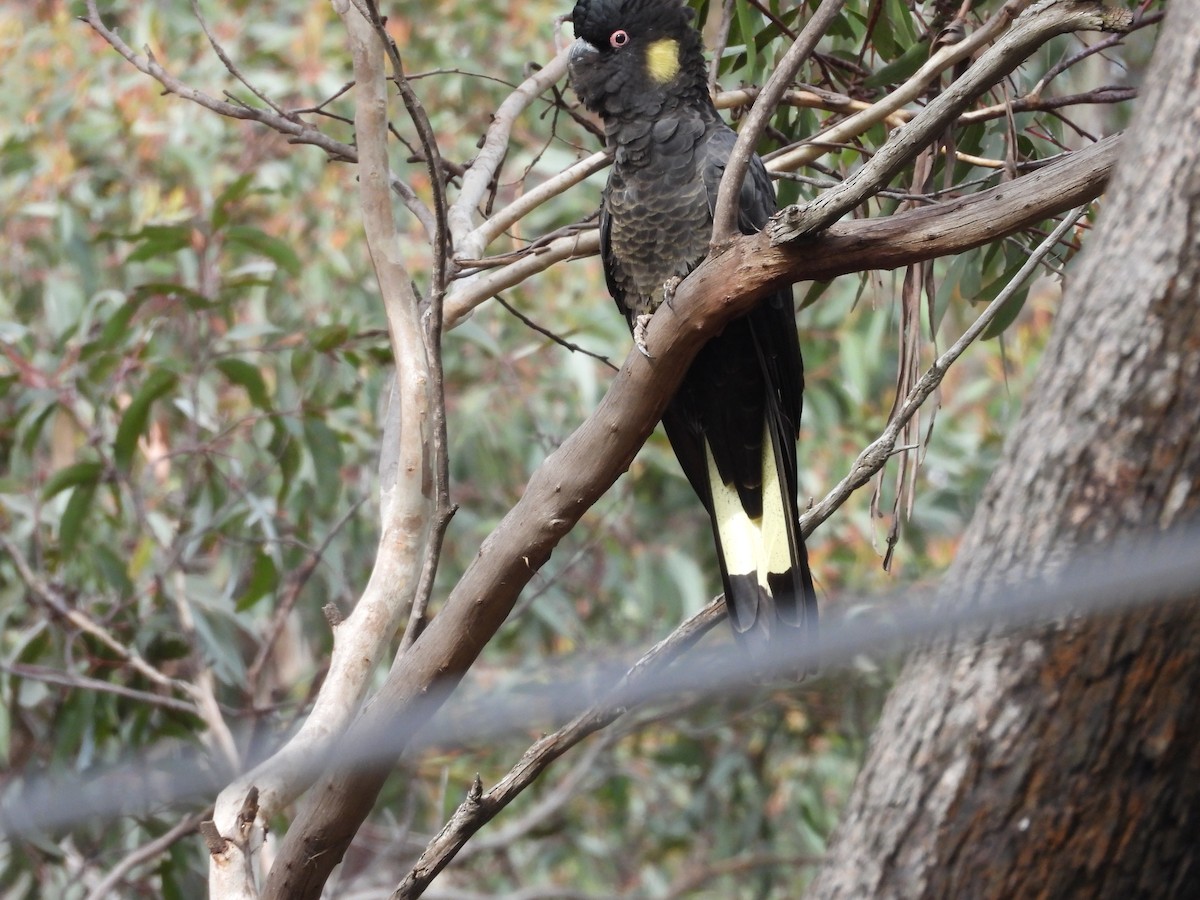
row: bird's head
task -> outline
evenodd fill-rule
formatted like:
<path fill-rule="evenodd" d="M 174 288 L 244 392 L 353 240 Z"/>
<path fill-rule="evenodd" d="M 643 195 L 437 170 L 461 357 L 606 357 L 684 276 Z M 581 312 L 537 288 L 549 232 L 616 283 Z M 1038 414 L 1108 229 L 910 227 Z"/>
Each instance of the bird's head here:
<path fill-rule="evenodd" d="M 570 17 L 577 40 L 571 51 L 569 67 L 572 86 L 586 107 L 608 121 L 653 116 L 673 106 L 709 102 L 701 36 L 692 24 L 694 12 L 679 0 L 578 0 Z"/>

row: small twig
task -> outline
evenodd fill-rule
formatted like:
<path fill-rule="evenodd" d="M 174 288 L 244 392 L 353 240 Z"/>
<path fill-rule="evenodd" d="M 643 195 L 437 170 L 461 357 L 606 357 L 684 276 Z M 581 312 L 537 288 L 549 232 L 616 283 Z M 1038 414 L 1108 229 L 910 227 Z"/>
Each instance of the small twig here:
<path fill-rule="evenodd" d="M 547 89 L 558 82 L 566 73 L 568 49 L 564 48 L 556 57 L 528 78 L 498 107 L 486 134 L 480 151 L 464 176 L 459 196 L 449 211 L 449 225 L 456 253 L 466 257 L 481 257 L 485 248 L 478 243 L 483 235 L 477 233 L 473 223 L 473 215 L 495 177 L 499 166 L 506 153 L 516 117 L 530 105 Z"/>
<path fill-rule="evenodd" d="M 464 244 L 486 248 L 491 242 L 529 212 L 605 167 L 611 162 L 612 156 L 608 152 L 600 151 L 583 159 L 547 180 L 495 213 L 472 231 L 465 239 Z"/>
<path fill-rule="evenodd" d="M 296 571 L 290 588 L 276 608 L 267 635 L 260 645 L 253 661 L 247 670 L 245 681 L 247 694 L 252 697 L 257 693 L 257 683 L 264 667 L 285 626 L 299 596 L 333 540 L 366 500 L 365 495 L 354 503 L 333 526 L 317 548 L 311 551 Z"/>
<path fill-rule="evenodd" d="M 320 148 L 333 160 L 355 163 L 359 160 L 356 147 L 333 138 L 292 114 L 276 112 L 272 109 L 253 108 L 246 105 L 222 101 L 191 87 L 169 73 L 147 49 L 145 56 L 140 56 L 115 32 L 104 25 L 98 10 L 96 0 L 87 0 L 87 15 L 80 18 L 85 22 L 137 70 L 159 82 L 167 92 L 193 102 L 219 115 L 231 118 L 258 122 L 286 136 L 290 143 L 308 144 Z M 434 231 L 432 214 L 412 190 L 400 194 L 409 209 L 431 235 Z"/>
<path fill-rule="evenodd" d="M 723 0 L 721 7 L 721 16 L 712 45 L 712 58 L 710 62 L 709 83 L 709 93 L 715 93 L 720 65 L 728 40 L 729 32 L 732 24 L 734 0 Z"/>
<path fill-rule="evenodd" d="M 894 453 L 898 437 L 909 421 L 925 401 L 940 384 L 949 368 L 978 337 L 1003 308 L 1010 298 L 1087 209 L 1086 204 L 1070 211 L 1053 231 L 1031 254 L 1009 283 L 952 346 L 942 354 L 920 378 L 899 406 L 881 435 L 861 452 L 851 467 L 850 471 L 822 500 L 801 516 L 801 530 L 806 537 L 846 501 L 849 495 L 868 481 Z"/>
<path fill-rule="evenodd" d="M 1127 33 L 1114 35 L 1087 46 L 1082 50 L 1065 58 L 1051 67 L 1042 77 L 1031 92 L 1035 96 L 1040 94 L 1041 90 L 1061 73 L 1087 58 L 1119 44 L 1124 40 L 1128 33 L 1161 22 L 1165 13 L 1159 12 L 1139 14 L 1130 25 Z"/>
<path fill-rule="evenodd" d="M 1096 7 L 1086 4 L 1040 1 L 1018 16 L 1013 26 L 979 57 L 964 74 L 926 106 L 911 122 L 891 136 L 872 158 L 842 184 L 802 207 L 791 207 L 776 218 L 768 228 L 773 243 L 788 242 L 821 230 L 869 197 L 921 149 L 947 128 L 968 103 L 1022 62 L 1036 48 L 1056 35 L 1082 29 L 1123 30 L 1133 18 L 1127 11 Z M 964 40 L 938 51 L 922 71 L 945 54 L 960 60 L 978 44 L 978 36 L 1007 22 L 1026 0 L 1010 0 L 984 27 Z"/>
<path fill-rule="evenodd" d="M 578 352 L 595 359 L 599 361 L 614 371 L 618 371 L 618 367 L 606 357 L 569 341 L 538 324 L 507 302 L 502 295 L 498 293 L 495 298 L 505 310 L 531 329 L 572 352 Z"/>
<path fill-rule="evenodd" d="M 520 283 L 532 275 L 545 270 L 561 260 L 598 254 L 599 248 L 599 231 L 593 228 L 573 235 L 557 239 L 538 251 L 527 255 L 519 261 L 490 272 L 466 283 L 456 286 L 447 299 L 445 321 L 447 328 L 452 328 L 461 323 L 476 306 L 506 289 Z"/>
<path fill-rule="evenodd" d="M 821 5 L 809 20 L 769 79 L 740 128 L 737 141 L 724 170 L 713 215 L 712 246 L 716 247 L 724 244 L 738 232 L 737 214 L 740 207 L 740 191 L 755 147 L 768 122 L 801 66 L 810 57 L 818 42 L 832 24 L 844 5 L 845 0 L 822 0 Z"/>
<path fill-rule="evenodd" d="M 168 695 L 155 694 L 87 676 L 69 673 L 46 667 L 29 664 L 0 662 L 0 671 L 4 671 L 14 676 L 75 689 L 114 694 L 149 705 L 162 707 L 191 715 L 199 715 L 195 705 Z"/>
<path fill-rule="evenodd" d="M 632 708 L 628 697 L 691 647 L 725 616 L 724 600 L 720 597 L 687 620 L 640 658 L 602 699 L 558 731 L 543 737 L 529 748 L 518 763 L 486 795 L 480 789 L 471 793 L 455 812 L 442 830 L 431 842 L 391 896 L 391 900 L 409 900 L 420 896 L 432 880 L 454 857 L 470 837 L 495 816 L 526 788 L 555 760 L 590 734 L 610 724 Z"/>
<path fill-rule="evenodd" d="M 604 737 L 591 744 L 579 757 L 567 772 L 553 788 L 535 802 L 523 815 L 484 837 L 467 844 L 462 856 L 469 857 L 502 850 L 549 821 L 577 794 L 585 781 L 595 774 L 597 759 L 611 746 L 616 736 L 608 732 Z"/>
<path fill-rule="evenodd" d="M 326 99 L 313 106 L 289 110 L 284 114 L 290 117 L 305 114 L 313 114 L 322 113 L 325 107 L 346 93 L 355 86 L 355 81 L 350 80 Z M 338 119 L 352 124 L 352 119 L 344 117 L 337 116 Z"/>
<path fill-rule="evenodd" d="M 118 640 L 108 631 L 80 610 L 72 608 L 57 590 L 42 580 L 32 568 L 16 546 L 7 536 L 0 534 L 0 546 L 7 552 L 15 567 L 19 576 L 36 599 L 74 627 L 96 639 L 122 661 L 153 684 L 170 691 L 178 691 L 187 696 L 191 696 L 191 687 L 188 683 L 168 677 L 152 666 L 133 649 Z"/>
<path fill-rule="evenodd" d="M 293 118 L 265 94 L 254 86 L 244 75 L 228 55 L 210 30 L 199 8 L 197 0 L 191 0 L 192 10 L 204 33 L 214 51 L 229 72 L 259 99 L 279 115 L 288 118 Z"/>
<path fill-rule="evenodd" d="M 192 682 L 188 686 L 188 693 L 195 701 L 198 713 L 208 727 L 209 739 L 231 772 L 237 772 L 242 766 L 236 743 L 222 713 L 216 697 L 216 680 L 209 664 L 196 628 L 182 567 L 175 571 L 175 588 L 169 592 L 176 608 L 179 625 L 190 652 L 192 670 Z"/>
<path fill-rule="evenodd" d="M 86 900 L 103 900 L 111 895 L 130 871 L 140 865 L 153 860 L 181 839 L 195 832 L 200 822 L 208 816 L 207 810 L 188 815 L 165 833 L 135 849 L 120 860 L 88 894 Z"/>

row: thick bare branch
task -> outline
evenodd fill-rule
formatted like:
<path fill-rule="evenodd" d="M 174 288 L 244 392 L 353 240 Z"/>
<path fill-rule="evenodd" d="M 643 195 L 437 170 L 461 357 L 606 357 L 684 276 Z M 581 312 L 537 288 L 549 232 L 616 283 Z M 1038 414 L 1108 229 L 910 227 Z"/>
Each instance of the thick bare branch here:
<path fill-rule="evenodd" d="M 389 449 L 390 469 L 383 474 L 381 488 L 381 533 L 376 561 L 367 585 L 353 612 L 335 627 L 330 671 L 301 730 L 274 756 L 221 791 L 214 814 L 215 827 L 226 837 L 233 833 L 244 796 L 257 787 L 262 820 L 268 819 L 308 787 L 332 738 L 344 731 L 360 704 L 369 680 L 414 597 L 429 534 L 432 509 L 429 425 L 431 403 L 429 374 L 418 301 L 404 265 L 392 212 L 387 152 L 388 98 L 384 46 L 374 27 L 346 2 L 336 7 L 346 26 L 354 59 L 359 196 L 367 242 L 386 311 L 396 369 L 396 386 L 390 402 L 400 405 L 385 440 L 399 442 Z M 221 897 L 239 888 L 230 884 L 246 868 L 233 859 L 209 868 L 213 897 Z"/>
<path fill-rule="evenodd" d="M 730 319 L 749 310 L 761 296 L 797 280 L 824 278 L 869 267 L 888 268 L 978 246 L 1098 196 L 1116 154 L 1117 140 L 1110 139 L 1013 183 L 940 206 L 881 219 L 842 224 L 809 241 L 774 248 L 764 233 L 736 240 L 724 254 L 703 264 L 681 285 L 673 306 L 664 305 L 651 321 L 646 338 L 652 358 L 633 350 L 594 413 L 535 471 L 520 500 L 485 541 L 438 616 L 407 653 L 398 659 L 382 689 L 348 733 L 348 740 L 368 746 L 385 746 L 386 735 L 413 734 L 432 716 L 510 612 L 520 592 L 576 521 L 623 473 L 660 417 L 696 351 Z M 316 898 L 367 814 L 391 769 L 390 757 L 358 768 L 325 776 L 284 840 L 264 892 L 267 897 Z"/>

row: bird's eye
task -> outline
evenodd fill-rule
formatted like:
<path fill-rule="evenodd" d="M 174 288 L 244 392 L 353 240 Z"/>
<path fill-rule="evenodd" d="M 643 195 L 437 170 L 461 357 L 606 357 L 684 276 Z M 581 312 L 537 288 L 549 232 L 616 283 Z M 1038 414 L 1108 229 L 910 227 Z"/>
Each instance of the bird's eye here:
<path fill-rule="evenodd" d="M 619 48 L 625 46 L 629 40 L 629 36 L 625 30 L 617 30 L 610 35 L 610 45 L 614 48 Z"/>

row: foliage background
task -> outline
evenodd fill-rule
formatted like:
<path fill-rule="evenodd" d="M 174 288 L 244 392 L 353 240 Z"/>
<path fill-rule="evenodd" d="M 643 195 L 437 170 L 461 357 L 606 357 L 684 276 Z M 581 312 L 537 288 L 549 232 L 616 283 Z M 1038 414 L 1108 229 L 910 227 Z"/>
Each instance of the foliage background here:
<path fill-rule="evenodd" d="M 330 645 L 322 605 L 353 605 L 371 568 L 377 529 L 375 491 L 382 395 L 390 380 L 388 344 L 356 212 L 352 170 L 252 125 L 220 119 L 161 92 L 75 19 L 73 3 L 11 4 L 0 26 L 0 520 L 0 760 L 7 799 L 35 774 L 90 770 L 121 759 L 166 764 L 179 742 L 202 743 L 204 726 L 102 644 L 47 610 L 47 595 L 81 610 L 162 673 L 186 681 L 210 666 L 225 717 L 244 746 L 268 740 L 303 714 Z M 602 896 L 764 896 L 796 893 L 837 817 L 892 668 L 889 660 L 863 661 L 858 670 L 744 702 L 687 698 L 604 737 L 520 800 L 439 883 L 502 896 L 520 889 Z M 660 433 L 655 435 L 623 479 L 564 542 L 463 687 L 478 694 L 551 677 L 564 660 L 643 648 L 707 602 L 718 586 L 708 525 Z M 977 345 L 945 381 L 910 517 L 890 575 L 880 565 L 890 519 L 873 514 L 866 492 L 851 500 L 809 543 L 826 616 L 881 613 L 867 597 L 946 567 L 1038 357 L 1057 294 L 1043 281 L 1001 337 Z M 552 343 L 492 302 L 445 338 L 453 518 L 434 600 L 445 594 L 541 460 L 595 406 L 611 374 L 600 361 Z M 801 450 L 804 490 L 819 498 L 885 424 L 895 391 L 900 273 L 837 281 L 798 314 L 808 381 Z M 450 161 L 469 161 L 493 111 L 530 62 L 551 57 L 561 3 L 529 1 L 497 6 L 452 2 L 410 21 L 399 6 L 389 25 Z M 335 895 L 393 884 L 480 772 L 486 784 L 505 772 L 529 741 L 515 740 L 434 751 L 406 761 L 345 865 Z M 338 21 L 327 4 L 288 4 L 200 3 L 214 33 L 250 79 L 286 107 L 307 108 L 339 92 L 351 71 Z M 175 805 L 40 836 L 0 850 L 0 883 L 14 896 L 83 897 L 104 871 L 190 810 Z M 615 362 L 629 349 L 628 333 L 606 296 L 596 259 L 559 265 L 505 297 L 544 327 Z M 212 52 L 187 3 L 114 3 L 107 17 L 190 84 L 246 96 Z M 852 2 L 836 45 L 822 50 L 863 67 L 836 88 L 871 98 L 911 61 L 919 14 L 891 1 L 867 38 L 868 4 Z M 546 103 L 524 119 L 498 189 L 497 205 L 598 145 L 579 125 Z M 952 341 L 1026 248 L 1018 241 L 937 265 L 938 346 Z M 204 846 L 189 837 L 126 879 L 129 896 L 197 896 L 203 890 Z M 721 83 L 759 82 L 784 48 L 760 11 L 738 2 L 734 33 L 758 36 L 750 51 L 731 38 Z M 595 210 L 603 173 L 522 222 L 514 244 L 582 218 Z M 1018 94 L 1078 42 L 1058 40 L 1015 77 Z M 981 128 L 959 140 L 980 156 L 1005 157 L 1005 131 Z M 1042 118 L 1046 139 L 1022 135 L 1022 154 L 1050 155 L 1071 130 Z M 773 123 L 785 134 L 809 134 L 826 114 L 790 110 Z M 405 215 L 413 272 L 426 268 L 424 235 Z M 823 177 L 851 168 L 861 158 L 852 150 L 826 156 Z M 1121 52 L 1098 63 L 1108 81 L 1127 80 Z M 394 158 L 422 191 L 424 170 Z M 882 509 L 890 510 L 895 472 L 884 477 Z M 785 196 L 812 195 L 812 185 L 786 185 Z M 349 141 L 350 125 L 330 119 L 330 131 Z M 345 96 L 326 109 L 350 115 Z"/>

